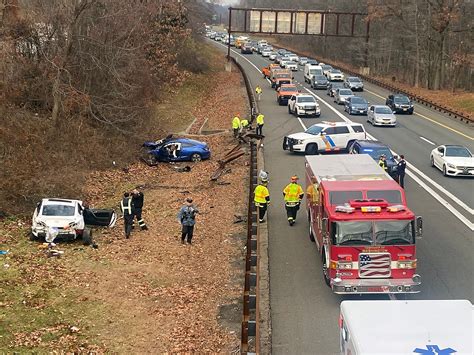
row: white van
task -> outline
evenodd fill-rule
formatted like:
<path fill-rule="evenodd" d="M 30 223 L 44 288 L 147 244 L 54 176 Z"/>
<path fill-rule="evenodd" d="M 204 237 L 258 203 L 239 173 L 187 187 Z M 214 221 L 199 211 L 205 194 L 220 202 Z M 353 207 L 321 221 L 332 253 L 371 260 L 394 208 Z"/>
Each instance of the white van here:
<path fill-rule="evenodd" d="M 410 300 L 362 301 L 342 301 L 339 321 L 341 354 L 345 355 L 386 354 L 451 354 L 462 355 L 473 354 L 474 329 L 473 324 L 474 308 L 469 300 Z"/>
<path fill-rule="evenodd" d="M 316 65 L 307 63 L 304 68 L 304 78 L 305 82 L 310 83 L 311 83 L 313 76 L 318 75 L 323 75 L 323 73 L 322 69 L 320 65 Z"/>

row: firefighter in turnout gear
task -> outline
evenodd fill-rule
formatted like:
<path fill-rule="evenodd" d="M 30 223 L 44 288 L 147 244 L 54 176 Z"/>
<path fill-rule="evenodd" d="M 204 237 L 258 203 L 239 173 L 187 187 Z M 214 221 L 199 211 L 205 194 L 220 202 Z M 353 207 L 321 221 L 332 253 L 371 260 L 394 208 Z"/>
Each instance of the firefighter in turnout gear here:
<path fill-rule="evenodd" d="M 120 204 L 121 210 L 123 214 L 124 222 L 125 236 L 127 239 L 131 236 L 130 235 L 132 228 L 134 216 L 134 208 L 132 200 L 132 198 L 128 192 L 124 192 L 123 198 Z"/>
<path fill-rule="evenodd" d="M 268 177 L 262 176 L 260 179 L 261 181 L 259 185 L 255 188 L 254 193 L 254 202 L 258 209 L 259 217 L 259 221 L 260 223 L 264 222 L 264 218 L 267 208 L 267 207 L 270 202 L 270 197 L 269 192 L 267 187 L 268 183 Z"/>
<path fill-rule="evenodd" d="M 134 215 L 136 218 L 139 226 L 141 230 L 148 230 L 148 228 L 142 216 L 142 212 L 144 201 L 144 194 L 136 189 L 135 188 L 132 192 L 132 203 L 134 207 Z"/>
<path fill-rule="evenodd" d="M 299 177 L 295 176 L 291 176 L 291 183 L 286 186 L 283 191 L 284 198 L 286 211 L 287 212 L 288 222 L 290 226 L 294 225 L 296 218 L 297 212 L 299 209 L 301 201 L 304 197 L 304 193 L 302 188 L 297 182 Z"/>

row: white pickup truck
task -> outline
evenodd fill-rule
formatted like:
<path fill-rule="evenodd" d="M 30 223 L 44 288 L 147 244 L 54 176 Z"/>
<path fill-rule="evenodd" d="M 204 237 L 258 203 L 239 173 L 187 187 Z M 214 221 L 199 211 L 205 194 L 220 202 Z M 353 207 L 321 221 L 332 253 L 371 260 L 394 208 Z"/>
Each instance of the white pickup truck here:
<path fill-rule="evenodd" d="M 363 125 L 355 122 L 323 122 L 310 126 L 306 131 L 288 135 L 284 137 L 283 144 L 283 149 L 293 152 L 300 152 L 309 155 L 315 155 L 319 153 L 344 150 L 347 150 L 354 140 L 361 140 L 366 139 L 366 133 Z"/>
<path fill-rule="evenodd" d="M 469 300 L 379 300 L 371 301 L 357 300 L 357 301 L 342 301 L 339 323 L 341 355 L 389 354 L 462 355 L 474 354 L 473 340 L 474 336 L 473 318 L 474 312 L 473 306 Z"/>
<path fill-rule="evenodd" d="M 303 116 L 310 116 L 319 117 L 321 113 L 320 106 L 316 99 L 312 95 L 304 94 L 299 94 L 297 95 L 292 95 L 288 101 L 288 111 L 290 114 L 294 114 L 298 117 Z"/>

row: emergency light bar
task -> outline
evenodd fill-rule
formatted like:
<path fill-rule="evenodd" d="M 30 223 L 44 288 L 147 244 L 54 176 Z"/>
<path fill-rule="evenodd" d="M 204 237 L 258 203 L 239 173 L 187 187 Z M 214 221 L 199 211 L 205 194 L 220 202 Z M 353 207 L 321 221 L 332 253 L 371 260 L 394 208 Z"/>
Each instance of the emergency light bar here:
<path fill-rule="evenodd" d="M 387 207 L 387 211 L 390 212 L 396 212 L 405 211 L 406 209 L 407 208 L 403 205 L 395 205 Z"/>
<path fill-rule="evenodd" d="M 384 208 L 388 207 L 388 203 L 386 200 L 382 199 L 358 199 L 354 200 L 350 200 L 349 202 L 350 206 L 356 208 L 360 208 L 370 206 L 376 206 L 382 208 Z"/>
<path fill-rule="evenodd" d="M 347 205 L 338 205 L 340 206 L 336 206 L 335 211 L 338 212 L 349 213 L 353 213 L 355 210 L 355 208 Z"/>
<path fill-rule="evenodd" d="M 362 207 L 361 208 L 361 212 L 366 213 L 380 213 L 382 209 L 380 206 L 364 206 Z"/>

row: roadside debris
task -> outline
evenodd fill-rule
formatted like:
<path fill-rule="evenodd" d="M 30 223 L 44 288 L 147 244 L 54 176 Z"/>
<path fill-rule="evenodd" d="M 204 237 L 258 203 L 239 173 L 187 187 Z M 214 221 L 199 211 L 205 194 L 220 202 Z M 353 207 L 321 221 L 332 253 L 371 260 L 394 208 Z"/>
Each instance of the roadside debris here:
<path fill-rule="evenodd" d="M 211 181 L 215 181 L 224 174 L 232 172 L 230 168 L 226 168 L 226 164 L 246 154 L 245 150 L 243 148 L 240 143 L 230 149 L 222 159 L 218 161 L 219 166 L 217 170 L 211 175 Z"/>

